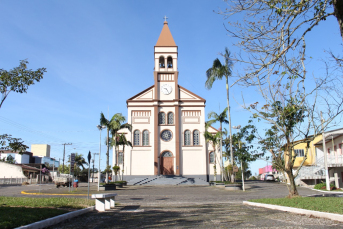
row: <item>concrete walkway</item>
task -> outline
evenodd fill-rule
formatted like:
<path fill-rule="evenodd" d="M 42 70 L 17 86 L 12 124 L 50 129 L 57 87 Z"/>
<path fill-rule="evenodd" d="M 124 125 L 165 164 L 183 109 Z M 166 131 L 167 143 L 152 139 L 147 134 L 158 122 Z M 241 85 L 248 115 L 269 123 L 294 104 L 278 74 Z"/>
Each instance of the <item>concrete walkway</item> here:
<path fill-rule="evenodd" d="M 113 210 L 101 213 L 95 211 L 56 225 L 52 228 L 159 228 L 272 228 L 343 228 L 343 224 L 335 221 L 305 216 L 274 210 L 243 205 L 241 201 L 257 198 L 272 198 L 285 197 L 288 192 L 284 184 L 277 183 L 255 182 L 249 182 L 250 188 L 245 192 L 238 191 L 234 192 L 215 187 L 203 186 L 184 186 L 180 187 L 170 186 L 130 186 L 113 192 L 118 194 L 117 202 L 121 204 Z M 299 188 L 299 193 L 304 196 L 318 194 L 314 190 Z"/>

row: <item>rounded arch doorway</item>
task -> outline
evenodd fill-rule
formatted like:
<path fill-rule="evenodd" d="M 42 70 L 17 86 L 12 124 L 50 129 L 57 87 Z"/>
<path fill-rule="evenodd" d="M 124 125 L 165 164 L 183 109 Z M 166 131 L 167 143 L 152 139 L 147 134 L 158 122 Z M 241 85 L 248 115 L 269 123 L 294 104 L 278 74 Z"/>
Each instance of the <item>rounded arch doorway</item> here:
<path fill-rule="evenodd" d="M 161 153 L 160 162 L 161 160 L 160 167 L 161 175 L 174 175 L 174 159 L 173 154 L 169 151 L 165 151 Z"/>

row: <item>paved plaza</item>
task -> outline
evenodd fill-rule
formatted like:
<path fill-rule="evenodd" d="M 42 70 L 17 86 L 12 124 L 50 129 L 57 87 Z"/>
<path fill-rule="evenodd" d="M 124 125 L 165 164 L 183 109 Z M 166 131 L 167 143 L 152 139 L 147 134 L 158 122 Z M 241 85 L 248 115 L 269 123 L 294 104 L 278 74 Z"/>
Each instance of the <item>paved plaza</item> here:
<path fill-rule="evenodd" d="M 228 191 L 218 187 L 202 186 L 129 186 L 113 191 L 118 194 L 116 200 L 119 205 L 114 209 L 102 213 L 94 211 L 61 223 L 54 226 L 51 228 L 163 228 L 258 228 L 343 228 L 343 223 L 328 220 L 305 216 L 274 210 L 243 205 L 242 201 L 251 199 L 262 198 L 277 198 L 287 196 L 288 191 L 284 184 L 280 183 L 272 183 L 257 181 L 247 183 L 248 188 L 246 192 L 238 191 Z M 20 194 L 20 186 L 18 187 L 0 187 L 1 195 L 16 196 L 25 196 Z M 55 193 L 64 189 L 57 189 L 52 185 L 42 185 L 41 190 L 45 189 L 45 192 Z M 302 197 L 319 193 L 308 189 L 299 187 L 299 192 Z M 30 190 L 37 189 L 37 186 L 27 186 L 23 189 Z M 85 188 L 87 184 L 81 184 L 81 188 Z M 93 184 L 92 189 L 97 188 Z"/>

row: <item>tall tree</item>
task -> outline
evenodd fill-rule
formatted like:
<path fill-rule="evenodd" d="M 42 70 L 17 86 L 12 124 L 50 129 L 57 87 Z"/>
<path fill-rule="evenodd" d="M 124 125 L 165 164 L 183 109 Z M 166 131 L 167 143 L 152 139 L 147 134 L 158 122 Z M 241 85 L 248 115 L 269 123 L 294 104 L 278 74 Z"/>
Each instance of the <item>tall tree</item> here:
<path fill-rule="evenodd" d="M 126 139 L 125 135 L 122 133 L 119 138 L 118 145 L 121 145 L 123 148 L 123 152 L 122 150 L 123 156 L 122 161 L 123 159 L 122 168 L 122 176 L 121 180 L 123 180 L 124 173 L 125 159 L 125 146 L 127 146 L 132 147 L 132 143 Z"/>
<path fill-rule="evenodd" d="M 109 147 L 110 149 L 109 140 L 109 134 L 112 128 L 111 121 L 111 120 L 106 119 L 106 118 L 102 112 L 101 111 L 100 118 L 100 125 L 102 126 L 106 126 L 107 135 L 106 142 L 107 149 L 106 154 L 106 177 L 105 182 L 108 183 L 108 168 L 110 167 L 109 162 Z"/>
<path fill-rule="evenodd" d="M 75 162 L 74 166 L 77 167 L 82 167 L 83 171 L 85 169 L 84 165 L 88 165 L 88 164 L 82 154 L 80 154 L 76 153 L 75 156 Z"/>
<path fill-rule="evenodd" d="M 46 68 L 39 68 L 36 70 L 27 69 L 27 64 L 30 63 L 26 60 L 21 60 L 19 66 L 12 69 L 8 71 L 0 68 L 0 92 L 2 95 L 0 102 L 0 108 L 7 97 L 11 91 L 19 93 L 26 93 L 29 86 L 35 83 L 40 81 L 43 77 L 44 73 L 46 72 Z"/>
<path fill-rule="evenodd" d="M 227 108 L 225 108 L 223 112 L 219 114 L 215 113 L 216 112 L 211 112 L 208 114 L 208 118 L 212 120 L 210 120 L 208 122 L 209 125 L 212 125 L 212 123 L 219 122 L 220 124 L 220 159 L 221 167 L 223 167 L 222 152 L 223 144 L 222 146 L 223 134 L 223 128 L 222 124 L 225 123 L 225 124 L 229 124 L 229 121 L 225 118 L 227 118 Z M 221 171 L 221 178 L 223 181 L 223 171 Z M 214 119 L 211 119 L 212 118 Z"/>
<path fill-rule="evenodd" d="M 110 120 L 106 119 L 103 113 L 101 111 L 100 120 L 100 125 L 106 126 L 107 130 L 107 141 L 106 164 L 106 168 L 110 168 L 109 163 L 109 150 L 110 146 L 113 146 L 114 150 L 113 160 L 115 160 L 117 154 L 116 153 L 116 143 L 118 135 L 117 132 L 122 129 L 127 128 L 130 132 L 132 128 L 133 127 L 129 124 L 123 122 L 125 122 L 125 117 L 120 113 L 116 113 Z M 113 144 L 110 144 L 109 139 L 109 135 L 111 132 Z M 106 183 L 108 183 L 108 170 L 106 170 Z"/>
<path fill-rule="evenodd" d="M 113 159 L 116 159 L 117 157 L 117 149 L 116 144 L 117 146 L 117 141 L 119 138 L 119 136 L 118 131 L 127 128 L 131 133 L 132 127 L 132 125 L 124 122 L 126 121 L 125 117 L 120 113 L 118 113 L 113 116 L 111 121 L 112 125 L 111 131 L 113 142 L 114 152 Z M 117 165 L 117 161 L 112 162 L 116 165 Z"/>
<path fill-rule="evenodd" d="M 328 17 L 335 14 L 332 10 L 341 3 L 337 1 L 315 0 L 297 0 L 293 1 L 283 0 L 234 0 L 226 2 L 230 5 L 222 13 L 229 17 L 234 14 L 239 14 L 240 21 L 236 22 L 231 21 L 226 28 L 236 41 L 236 46 L 240 48 L 240 53 L 232 57 L 233 61 L 240 63 L 243 70 L 237 73 L 237 79 L 231 86 L 237 83 L 248 87 L 252 86 L 259 95 L 258 99 L 260 103 L 246 104 L 243 96 L 242 101 L 243 108 L 252 113 L 253 117 L 263 121 L 272 132 L 261 140 L 269 139 L 265 143 L 270 146 L 271 142 L 280 144 L 268 149 L 272 156 L 273 162 L 280 159 L 279 166 L 290 178 L 289 197 L 296 196 L 297 192 L 294 180 L 305 161 L 307 157 L 307 153 L 297 170 L 293 174 L 293 164 L 296 156 L 292 152 L 298 140 L 302 139 L 309 144 L 312 136 L 316 136 L 326 130 L 343 111 L 343 95 L 338 88 L 342 88 L 341 73 L 341 68 L 331 68 L 331 63 L 338 64 L 342 63 L 336 59 L 337 63 L 326 60 L 323 64 L 325 71 L 314 71 L 308 79 L 308 59 L 313 58 L 307 55 L 307 41 L 311 36 L 311 30 Z M 282 155 L 290 160 L 282 162 Z M 323 119 L 322 119 L 319 111 L 323 111 Z M 322 44 L 326 44 L 323 39 Z"/>
<path fill-rule="evenodd" d="M 23 154 L 29 147 L 24 144 L 24 141 L 20 141 L 22 140 L 19 138 L 13 138 L 11 135 L 6 134 L 0 135 L 0 156 L 2 152 L 6 150 L 11 150 L 20 154 Z"/>
<path fill-rule="evenodd" d="M 230 144 L 230 152 L 232 153 L 232 137 L 231 118 L 230 112 L 229 97 L 229 85 L 228 81 L 229 77 L 231 77 L 232 73 L 232 69 L 233 63 L 230 57 L 230 53 L 228 49 L 229 48 L 225 48 L 225 52 L 221 55 L 224 57 L 224 66 L 217 57 L 216 59 L 215 59 L 211 68 L 210 68 L 206 71 L 206 75 L 207 79 L 205 83 L 205 87 L 208 89 L 211 89 L 213 84 L 216 80 L 221 80 L 224 76 L 226 81 L 227 99 L 227 109 L 229 122 Z M 234 161 L 234 157 L 231 153 L 231 164 L 233 165 Z M 233 181 L 235 177 L 231 176 L 231 181 Z"/>
<path fill-rule="evenodd" d="M 75 153 L 75 157 L 74 170 L 74 175 L 77 176 L 81 174 L 85 169 L 84 165 L 88 165 L 88 164 L 82 154 Z M 65 172 L 68 173 L 70 172 L 70 158 L 69 156 L 68 163 L 69 161 L 69 166 L 63 171 L 67 171 Z"/>
<path fill-rule="evenodd" d="M 217 168 L 217 162 L 220 160 L 218 160 L 216 151 L 220 142 L 221 133 L 219 132 L 218 132 L 214 134 L 207 131 L 207 130 L 209 126 L 209 122 L 205 123 L 205 131 L 204 135 L 206 142 L 211 144 L 214 151 L 214 171 L 214 179 L 216 182 L 217 171 L 216 166 Z M 223 168 L 221 163 L 218 163 L 221 171 L 223 174 Z"/>
<path fill-rule="evenodd" d="M 236 160 L 241 163 L 241 171 L 243 175 L 244 173 L 244 172 L 246 168 L 244 166 L 253 161 L 254 161 L 265 154 L 264 153 L 260 153 L 254 150 L 254 146 L 253 142 L 256 137 L 257 131 L 256 127 L 252 124 L 249 124 L 239 129 L 239 133 L 238 131 L 233 137 L 233 140 Z M 244 175 L 242 177 L 243 185 L 244 183 Z M 249 121 L 249 123 L 253 122 Z"/>

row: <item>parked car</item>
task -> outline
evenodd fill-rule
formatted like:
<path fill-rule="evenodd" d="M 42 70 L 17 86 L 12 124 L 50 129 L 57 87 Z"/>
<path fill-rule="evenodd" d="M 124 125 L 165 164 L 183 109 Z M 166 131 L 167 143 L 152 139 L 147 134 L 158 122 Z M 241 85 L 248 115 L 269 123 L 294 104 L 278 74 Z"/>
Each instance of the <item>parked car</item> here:
<path fill-rule="evenodd" d="M 265 176 L 264 180 L 267 181 L 275 181 L 275 179 L 274 175 L 270 174 L 269 174 L 265 175 Z"/>

